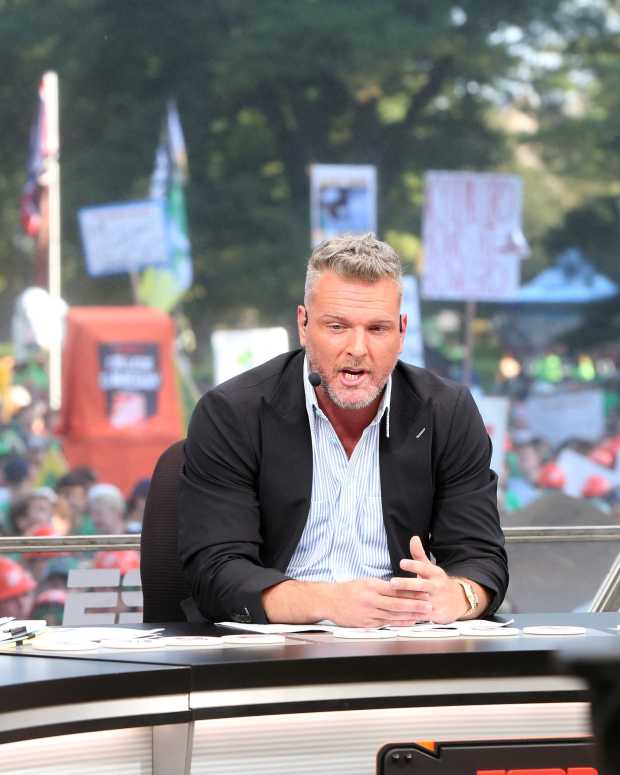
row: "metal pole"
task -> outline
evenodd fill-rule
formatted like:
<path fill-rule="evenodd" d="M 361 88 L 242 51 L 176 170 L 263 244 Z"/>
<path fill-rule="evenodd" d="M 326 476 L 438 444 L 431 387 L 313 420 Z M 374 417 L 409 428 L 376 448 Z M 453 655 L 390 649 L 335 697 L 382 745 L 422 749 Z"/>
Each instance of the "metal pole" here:
<path fill-rule="evenodd" d="M 43 79 L 43 98 L 45 106 L 46 134 L 46 172 L 48 183 L 49 250 L 48 260 L 49 292 L 53 310 L 59 310 L 61 297 L 61 217 L 59 143 L 59 108 L 58 77 L 56 72 L 45 72 Z M 59 323 L 57 336 L 52 338 L 49 355 L 49 404 L 51 409 L 58 410 L 61 404 L 61 329 Z"/>

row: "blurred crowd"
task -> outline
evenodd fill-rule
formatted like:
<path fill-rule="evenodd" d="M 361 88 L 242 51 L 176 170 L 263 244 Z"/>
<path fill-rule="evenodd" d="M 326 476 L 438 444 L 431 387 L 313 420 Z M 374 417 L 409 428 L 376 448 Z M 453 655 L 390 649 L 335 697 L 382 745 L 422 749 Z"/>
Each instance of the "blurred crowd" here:
<path fill-rule="evenodd" d="M 620 350 L 597 361 L 583 355 L 576 362 L 554 353 L 537 360 L 526 379 L 523 372 L 504 382 L 503 394 L 510 398 L 510 404 L 503 469 L 498 472 L 500 479 L 499 498 L 500 510 L 505 514 L 520 512 L 543 497 L 561 493 L 581 500 L 583 505 L 598 510 L 600 523 L 620 522 L 620 372 L 616 366 L 620 359 Z M 540 402 L 535 422 L 528 411 L 530 401 Z M 548 514 L 549 524 L 561 524 L 562 515 Z M 551 399 L 552 418 L 545 414 L 545 401 Z M 560 407 L 563 400 L 567 405 L 563 412 Z M 587 403 L 589 410 L 584 412 Z"/>
<path fill-rule="evenodd" d="M 69 469 L 62 455 L 60 444 L 51 431 L 52 419 L 44 401 L 37 400 L 17 410 L 0 425 L 0 536 L 35 537 L 139 534 L 149 485 L 149 479 L 137 481 L 127 499 L 115 484 L 99 481 L 94 471 L 87 465 Z M 43 618 L 53 624 L 61 624 L 70 570 L 81 568 L 118 568 L 123 576 L 129 570 L 139 568 L 139 552 L 132 550 L 70 553 L 59 550 L 51 552 L 25 552 L 0 555 L 0 617 Z"/>
<path fill-rule="evenodd" d="M 620 525 L 620 429 L 610 432 L 594 441 L 589 441 L 579 438 L 571 438 L 554 447 L 548 441 L 532 432 L 522 433 L 517 432 L 507 441 L 505 464 L 500 481 L 499 497 L 500 509 L 503 513 L 513 513 L 521 510 L 545 496 L 555 493 L 563 493 L 578 498 L 601 512 L 601 524 L 616 520 Z M 592 470 L 579 477 L 579 482 L 571 484 L 568 471 L 562 465 L 563 452 L 572 451 L 593 463 Z M 558 520 L 553 520 L 548 524 L 554 524 Z"/>

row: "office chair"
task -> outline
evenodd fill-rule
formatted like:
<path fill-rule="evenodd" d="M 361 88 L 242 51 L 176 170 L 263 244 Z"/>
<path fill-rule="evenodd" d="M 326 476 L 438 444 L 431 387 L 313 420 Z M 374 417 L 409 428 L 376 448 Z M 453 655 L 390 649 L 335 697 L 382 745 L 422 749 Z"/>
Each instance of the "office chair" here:
<path fill-rule="evenodd" d="M 143 622 L 184 622 L 188 619 L 181 605 L 182 601 L 191 597 L 191 591 L 184 578 L 182 567 L 177 555 L 177 495 L 180 476 L 183 464 L 183 440 L 173 444 L 162 453 L 154 469 L 144 511 L 141 539 L 141 557 L 140 568 L 144 601 Z"/>

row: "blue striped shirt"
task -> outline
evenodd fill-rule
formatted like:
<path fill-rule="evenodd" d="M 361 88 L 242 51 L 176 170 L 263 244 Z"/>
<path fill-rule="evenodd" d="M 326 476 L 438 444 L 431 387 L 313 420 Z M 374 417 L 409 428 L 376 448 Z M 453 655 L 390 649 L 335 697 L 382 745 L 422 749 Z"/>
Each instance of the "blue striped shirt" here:
<path fill-rule="evenodd" d="M 367 577 L 388 579 L 393 575 L 383 520 L 379 463 L 379 436 L 382 417 L 386 412 L 386 431 L 389 436 L 389 408 L 391 393 L 391 376 L 387 382 L 382 400 L 375 417 L 365 429 L 350 458 L 328 419 L 319 407 L 314 389 L 308 382 L 308 364 L 305 358 L 303 369 L 303 381 L 312 441 L 313 459 L 313 474 L 310 510 L 304 530 L 286 571 L 287 575 L 299 580 L 338 582 Z"/>

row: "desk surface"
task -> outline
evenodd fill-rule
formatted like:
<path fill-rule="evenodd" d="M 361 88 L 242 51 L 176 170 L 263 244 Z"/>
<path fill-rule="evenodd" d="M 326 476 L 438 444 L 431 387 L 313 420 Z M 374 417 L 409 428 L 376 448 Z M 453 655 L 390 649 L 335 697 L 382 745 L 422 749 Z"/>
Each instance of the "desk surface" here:
<path fill-rule="evenodd" d="M 185 695 L 194 718 L 316 710 L 389 707 L 424 703 L 443 704 L 569 701 L 583 702 L 589 698 L 583 682 L 571 677 L 567 668 L 557 657 L 559 651 L 589 648 L 618 651 L 620 613 L 596 614 L 555 614 L 515 615 L 515 627 L 539 624 L 576 624 L 589 628 L 586 636 L 560 637 L 521 636 L 503 639 L 459 638 L 444 640 L 420 640 L 356 641 L 336 640 L 331 635 L 305 633 L 287 637 L 286 644 L 271 646 L 192 650 L 184 649 L 128 652 L 104 650 L 80 654 L 36 651 L 26 646 L 0 654 L 0 733 L 4 714 L 31 708 L 138 697 L 145 699 L 165 697 Z M 167 634 L 222 634 L 221 630 L 207 626 L 173 624 L 166 627 Z"/>
<path fill-rule="evenodd" d="M 102 649 L 96 652 L 70 653 L 35 651 L 26 646 L 16 651 L 15 655 L 72 662 L 113 663 L 188 667 L 191 671 L 193 687 L 208 685 L 212 689 L 260 686 L 303 681 L 309 683 L 318 681 L 387 680 L 405 677 L 422 679 L 439 674 L 444 678 L 534 675 L 548 674 L 553 655 L 559 650 L 597 642 L 620 643 L 616 625 L 620 625 L 620 613 L 519 614 L 514 617 L 516 627 L 545 624 L 581 625 L 588 629 L 588 635 L 555 637 L 527 636 L 491 639 L 462 637 L 443 640 L 416 640 L 358 641 L 338 640 L 328 634 L 304 633 L 288 636 L 283 645 L 213 649 L 171 649 L 148 651 L 115 651 Z M 233 632 L 208 625 L 164 624 L 166 635 L 221 635 Z M 4 681 L 0 671 L 0 688 Z"/>

